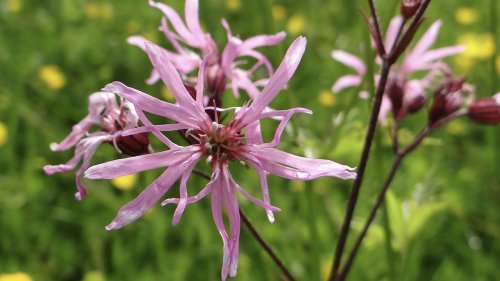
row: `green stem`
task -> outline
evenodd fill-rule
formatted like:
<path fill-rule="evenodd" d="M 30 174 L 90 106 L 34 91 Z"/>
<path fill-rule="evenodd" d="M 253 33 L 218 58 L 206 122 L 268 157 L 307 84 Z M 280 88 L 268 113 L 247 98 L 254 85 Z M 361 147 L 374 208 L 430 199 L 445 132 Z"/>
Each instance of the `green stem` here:
<path fill-rule="evenodd" d="M 385 241 L 386 253 L 388 265 L 388 280 L 391 281 L 396 281 L 395 268 L 396 270 L 395 257 L 395 253 L 392 246 L 392 235 L 390 227 L 390 219 L 387 205 L 384 201 L 382 208 L 383 214 L 382 220 L 385 237 Z"/>
<path fill-rule="evenodd" d="M 321 264 L 320 255 L 319 240 L 317 228 L 317 219 L 316 205 L 318 201 L 316 197 L 313 189 L 312 182 L 308 181 L 305 184 L 305 190 L 308 201 L 308 224 L 310 235 L 310 239 L 311 243 L 310 245 L 311 249 L 310 264 L 310 280 L 321 280 L 320 271 L 321 273 Z"/>

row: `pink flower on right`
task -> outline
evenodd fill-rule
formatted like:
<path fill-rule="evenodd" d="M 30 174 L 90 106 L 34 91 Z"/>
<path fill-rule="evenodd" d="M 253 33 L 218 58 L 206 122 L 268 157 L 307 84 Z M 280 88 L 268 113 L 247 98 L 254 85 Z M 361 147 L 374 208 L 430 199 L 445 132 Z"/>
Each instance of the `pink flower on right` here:
<path fill-rule="evenodd" d="M 431 84 L 436 76 L 440 74 L 443 70 L 447 70 L 448 66 L 440 61 L 440 59 L 460 53 L 465 49 L 464 46 L 454 46 L 431 49 L 437 38 L 442 22 L 439 20 L 432 24 L 428 30 L 422 36 L 413 49 L 403 55 L 403 59 L 399 65 L 392 68 L 390 72 L 379 115 L 379 122 L 384 123 L 388 112 L 392 111 L 395 119 L 398 120 L 402 118 L 407 114 L 418 110 L 424 105 L 427 99 L 425 91 Z M 363 61 L 354 55 L 340 50 L 334 50 L 331 55 L 336 60 L 356 71 L 355 75 L 351 74 L 340 77 L 334 84 L 332 88 L 332 93 L 338 93 L 343 90 L 350 87 L 360 87 L 366 74 L 366 67 Z M 402 17 L 395 17 L 391 22 L 386 33 L 385 45 L 389 53 L 392 48 L 399 29 L 403 21 Z M 422 78 L 416 79 L 410 79 L 410 75 L 421 71 L 428 71 Z M 368 98 L 368 92 L 362 91 L 359 96 L 363 98 Z M 375 76 L 375 82 L 378 83 L 379 76 Z M 381 61 L 377 56 L 377 64 Z"/>

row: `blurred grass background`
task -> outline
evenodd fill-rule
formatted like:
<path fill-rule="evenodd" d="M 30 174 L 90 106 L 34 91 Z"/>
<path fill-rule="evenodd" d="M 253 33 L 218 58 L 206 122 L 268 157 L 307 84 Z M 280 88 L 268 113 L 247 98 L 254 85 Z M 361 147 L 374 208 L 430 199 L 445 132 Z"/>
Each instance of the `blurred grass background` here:
<path fill-rule="evenodd" d="M 125 43 L 127 36 L 139 34 L 166 46 L 166 41 L 157 30 L 161 17 L 160 12 L 148 6 L 146 1 L 0 0 L 0 280 L 218 280 L 222 258 L 222 242 L 212 220 L 208 199 L 190 206 L 177 227 L 170 226 L 174 207 L 155 207 L 137 222 L 121 230 L 109 232 L 104 230 L 120 206 L 133 199 L 160 171 L 149 172 L 117 181 L 87 181 L 91 194 L 82 202 L 74 201 L 75 186 L 73 173 L 45 176 L 42 165 L 67 162 L 73 152 L 51 153 L 49 143 L 62 140 L 87 111 L 87 96 L 111 81 L 118 80 L 156 96 L 166 96 L 162 85 L 145 86 L 151 67 L 143 51 Z M 393 185 L 385 209 L 369 233 L 350 276 L 351 280 L 500 280 L 500 226 L 499 127 L 478 127 L 463 118 L 444 127 L 406 160 Z M 277 66 L 289 43 L 300 34 L 309 38 L 306 53 L 294 78 L 273 104 L 274 108 L 309 107 L 314 111 L 314 116 L 295 116 L 280 148 L 298 154 L 327 158 L 353 166 L 357 165 L 368 115 L 368 103 L 355 97 L 354 91 L 333 95 L 328 91 L 334 81 L 349 69 L 332 60 L 329 55 L 332 49 L 341 49 L 363 56 L 367 30 L 357 8 L 366 6 L 365 1 L 206 0 L 201 2 L 200 19 L 222 48 L 226 38 L 219 19 L 226 18 L 234 32 L 242 37 L 285 30 L 289 35 L 283 44 L 263 50 Z M 293 182 L 270 175 L 269 182 L 272 203 L 282 209 L 272 225 L 261 210 L 244 200 L 240 200 L 241 207 L 299 280 L 324 280 L 327 276 L 351 183 L 332 179 L 320 179 L 310 183 Z M 466 53 L 447 61 L 477 87 L 478 97 L 489 96 L 499 90 L 500 60 L 496 47 L 500 41 L 495 29 L 498 25 L 499 6 L 494 0 L 474 2 L 461 1 L 433 1 L 423 26 L 428 27 L 436 18 L 444 21 L 437 45 L 467 44 Z M 353 235 L 360 229 L 391 160 L 391 151 L 386 131 L 381 128 L 353 225 Z M 279 271 L 242 225 L 238 280 L 279 280 Z M 257 196 L 260 188 L 255 173 L 237 168 L 233 171 L 239 184 Z M 408 119 L 401 138 L 410 140 L 426 119 L 423 113 Z M 398 8 L 398 0 L 378 2 L 384 27 Z M 117 157 L 111 146 L 102 145 L 97 152 L 93 163 L 100 163 Z M 204 185 L 204 180 L 193 176 L 189 185 L 195 190 Z M 184 1 L 165 1 L 182 14 Z M 343 125 L 339 128 L 334 120 L 343 113 Z M 351 100 L 356 106 L 345 115 Z M 177 196 L 176 187 L 167 196 Z M 226 95 L 228 104 L 235 101 Z"/>

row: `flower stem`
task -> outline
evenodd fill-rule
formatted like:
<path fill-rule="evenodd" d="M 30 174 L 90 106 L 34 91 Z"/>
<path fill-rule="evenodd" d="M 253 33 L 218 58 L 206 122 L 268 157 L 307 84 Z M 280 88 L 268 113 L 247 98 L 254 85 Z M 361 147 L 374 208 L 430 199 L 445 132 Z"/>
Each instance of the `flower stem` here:
<path fill-rule="evenodd" d="M 334 260 L 330 276 L 328 280 L 332 281 L 337 279 L 336 277 L 347 238 L 347 236 L 359 194 L 368 160 L 375 132 L 382 99 L 390 68 L 388 60 L 384 59 L 382 63 L 381 77 L 378 86 L 372 111 L 362 153 L 357 172 L 357 176 L 354 183 L 348 200 L 346 213 L 337 244 Z"/>
<path fill-rule="evenodd" d="M 294 281 L 297 280 L 293 277 L 288 269 L 274 251 L 271 247 L 262 237 L 255 228 L 243 211 L 239 207 L 239 212 L 241 219 L 252 235 L 271 258 L 280 269 L 285 276 L 287 281 Z M 208 180 L 212 179 L 209 175 L 197 169 L 193 169 L 193 173 Z"/>
<path fill-rule="evenodd" d="M 390 171 L 387 177 L 372 209 L 362 230 L 357 239 L 353 248 L 350 253 L 343 269 L 339 274 L 336 281 L 344 281 L 353 263 L 355 257 L 368 230 L 385 198 L 385 195 L 392 182 L 393 178 L 403 159 L 410 153 L 428 136 L 434 131 L 443 125 L 460 116 L 466 114 L 466 110 L 460 110 L 437 122 L 432 127 L 427 127 L 416 137 L 412 143 L 405 148 L 397 152 Z"/>

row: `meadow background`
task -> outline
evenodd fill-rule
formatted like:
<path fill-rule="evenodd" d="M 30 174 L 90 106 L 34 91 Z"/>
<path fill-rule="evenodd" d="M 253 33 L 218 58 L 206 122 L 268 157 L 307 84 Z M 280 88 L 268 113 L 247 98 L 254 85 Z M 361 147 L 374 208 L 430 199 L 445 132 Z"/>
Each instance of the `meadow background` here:
<path fill-rule="evenodd" d="M 212 220 L 208 199 L 188 207 L 180 223 L 172 228 L 173 206 L 155 207 L 141 219 L 121 230 L 108 232 L 104 228 L 116 214 L 117 209 L 138 194 L 160 171 L 148 172 L 115 181 L 86 181 L 91 193 L 82 203 L 74 200 L 74 173 L 46 176 L 42 170 L 43 165 L 63 163 L 70 159 L 72 152 L 52 153 L 48 144 L 64 139 L 72 126 L 86 115 L 88 95 L 115 79 L 156 96 L 171 99 L 163 85 L 147 86 L 143 81 L 148 77 L 151 67 L 146 55 L 136 47 L 126 44 L 127 36 L 139 34 L 166 47 L 166 41 L 157 30 L 162 15 L 145 1 L 0 0 L 0 281 L 44 280 L 219 280 L 222 257 L 222 242 Z M 349 280 L 500 280 L 500 177 L 498 173 L 500 154 L 498 126 L 479 126 L 461 118 L 443 128 L 406 159 L 396 178 L 386 204 L 364 242 Z M 201 0 L 200 20 L 222 48 L 226 41 L 225 31 L 220 24 L 221 17 L 227 19 L 234 33 L 244 37 L 287 30 L 287 39 L 279 46 L 262 49 L 277 66 L 288 46 L 297 35 L 305 35 L 308 40 L 306 53 L 288 88 L 273 103 L 274 108 L 307 107 L 315 111 L 313 116 L 298 115 L 293 118 L 280 147 L 300 155 L 311 155 L 357 166 L 368 116 L 369 102 L 357 98 L 353 90 L 334 95 L 329 90 L 336 79 L 349 70 L 329 57 L 332 49 L 341 49 L 366 57 L 367 29 L 357 8 L 366 8 L 366 1 L 339 0 L 285 1 Z M 269 176 L 271 202 L 282 209 L 273 225 L 269 223 L 263 211 L 245 200 L 240 200 L 241 207 L 299 280 L 326 280 L 351 183 L 329 178 L 306 183 Z M 467 76 L 476 87 L 478 97 L 490 96 L 500 90 L 500 58 L 496 47 L 500 42 L 497 34 L 499 7 L 495 0 L 475 1 L 458 0 L 432 2 L 423 29 L 439 18 L 444 22 L 436 47 L 464 43 L 468 49 L 464 54 L 447 60 L 459 74 Z M 387 131 L 382 128 L 378 133 L 351 233 L 359 231 L 391 162 L 391 149 Z M 280 271 L 242 225 L 239 271 L 235 280 L 279 280 Z M 234 171 L 237 181 L 253 194 L 259 194 L 260 187 L 255 173 L 236 167 Z M 426 120 L 424 113 L 405 120 L 402 140 L 410 140 Z M 398 0 L 377 1 L 382 23 L 385 27 L 398 8 Z M 118 157 L 111 146 L 101 145 L 92 163 L 99 163 Z M 189 185 L 193 193 L 207 182 L 193 175 Z M 165 0 L 183 15 L 184 1 Z M 226 94 L 226 105 L 242 103 Z M 177 196 L 177 187 L 166 196 Z M 343 122 L 335 122 L 341 113 Z M 270 121 L 265 127 L 277 126 Z"/>

